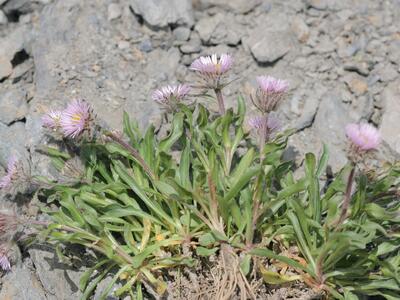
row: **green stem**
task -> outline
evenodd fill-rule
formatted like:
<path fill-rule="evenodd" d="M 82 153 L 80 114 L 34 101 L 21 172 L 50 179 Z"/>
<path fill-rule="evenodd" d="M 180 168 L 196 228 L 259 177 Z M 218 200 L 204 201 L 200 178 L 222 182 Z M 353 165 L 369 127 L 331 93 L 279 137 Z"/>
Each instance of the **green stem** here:
<path fill-rule="evenodd" d="M 262 132 L 259 133 L 260 142 L 259 146 L 260 156 L 260 165 L 262 166 L 265 156 L 264 152 L 266 140 L 267 136 L 266 137 L 267 131 L 267 120 L 268 116 L 267 114 L 263 114 L 262 118 L 263 123 L 261 128 Z"/>
<path fill-rule="evenodd" d="M 219 113 L 220 115 L 224 115 L 225 113 L 225 108 L 224 101 L 222 93 L 222 90 L 219 88 L 215 88 L 214 90 L 217 98 L 219 109 Z"/>
<path fill-rule="evenodd" d="M 260 192 L 261 184 L 261 174 L 258 178 L 256 183 L 252 201 L 253 203 L 253 208 L 251 217 L 250 226 L 247 227 L 246 234 L 246 247 L 251 248 L 253 244 L 254 234 L 256 230 L 257 221 L 259 216 L 261 191 Z"/>
<path fill-rule="evenodd" d="M 137 162 L 141 165 L 144 170 L 148 175 L 153 180 L 157 178 L 153 171 L 151 169 L 142 157 L 138 151 L 129 144 L 113 133 L 111 132 L 106 132 L 105 135 L 110 138 L 115 142 L 122 146 L 123 147 L 130 152 Z"/>
<path fill-rule="evenodd" d="M 356 166 L 353 164 L 347 181 L 347 185 L 344 200 L 341 209 L 341 213 L 339 218 L 335 224 L 335 227 L 338 228 L 344 221 L 347 217 L 348 211 L 350 205 L 351 197 L 352 186 L 353 184 Z"/>

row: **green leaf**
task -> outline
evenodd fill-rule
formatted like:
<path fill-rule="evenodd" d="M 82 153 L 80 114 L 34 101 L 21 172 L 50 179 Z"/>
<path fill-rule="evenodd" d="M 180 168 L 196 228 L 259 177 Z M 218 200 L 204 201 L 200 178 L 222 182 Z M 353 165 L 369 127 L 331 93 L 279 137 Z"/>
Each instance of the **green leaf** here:
<path fill-rule="evenodd" d="M 315 270 L 316 265 L 313 257 L 310 250 L 302 229 L 302 227 L 299 222 L 299 220 L 295 214 L 291 211 L 288 212 L 288 217 L 292 224 L 294 231 L 296 235 L 298 244 L 303 254 L 307 259 L 310 264 L 312 265 L 314 271 Z"/>
<path fill-rule="evenodd" d="M 118 279 L 120 275 L 126 271 L 129 267 L 129 265 L 126 265 L 119 269 L 119 270 L 113 277 L 110 282 L 105 288 L 101 295 L 100 294 L 99 300 L 104 300 L 111 294 L 109 294 L 112 288 Z"/>
<path fill-rule="evenodd" d="M 221 241 L 228 241 L 228 239 L 225 234 L 220 232 L 216 230 L 212 230 L 211 233 L 214 237 L 216 240 Z"/>
<path fill-rule="evenodd" d="M 316 173 L 316 177 L 319 178 L 325 170 L 326 169 L 329 157 L 329 151 L 327 146 L 324 142 L 323 149 L 321 156 L 319 160 L 318 167 Z"/>
<path fill-rule="evenodd" d="M 254 160 L 255 154 L 254 148 L 249 148 L 246 153 L 241 159 L 239 163 L 235 169 L 230 176 L 231 183 L 232 182 L 238 182 L 243 174 L 244 172 L 248 171 L 249 167 L 250 167 Z"/>
<path fill-rule="evenodd" d="M 138 142 L 140 138 L 141 137 L 137 136 L 139 131 L 137 123 L 133 123 L 131 122 L 128 114 L 124 110 L 123 117 L 123 126 L 125 134 L 128 136 L 132 144 L 136 147 L 138 146 Z"/>
<path fill-rule="evenodd" d="M 132 260 L 132 266 L 135 268 L 139 268 L 145 260 L 154 254 L 160 247 L 169 245 L 176 244 L 176 242 L 180 243 L 181 239 L 179 238 L 173 238 L 171 239 L 163 240 L 146 247 L 143 251 L 134 256 Z"/>
<path fill-rule="evenodd" d="M 256 167 L 250 168 L 243 173 L 240 177 L 236 178 L 236 179 L 231 186 L 228 192 L 224 197 L 223 199 L 223 203 L 224 207 L 229 207 L 229 202 L 240 193 L 241 190 L 248 184 L 250 180 L 260 172 L 260 167 L 258 166 Z"/>
<path fill-rule="evenodd" d="M 240 266 L 240 267 L 244 275 L 247 276 L 250 272 L 251 259 L 252 259 L 251 255 L 246 255 L 241 259 Z"/>
<path fill-rule="evenodd" d="M 261 265 L 260 266 L 260 271 L 262 275 L 264 281 L 268 284 L 274 284 L 272 285 L 282 284 L 302 279 L 301 275 L 290 275 L 292 276 L 287 275 L 283 275 L 273 271 L 268 270 Z"/>
<path fill-rule="evenodd" d="M 200 247 L 200 246 L 196 248 L 196 254 L 200 256 L 205 256 L 205 257 L 215 254 L 218 249 L 217 247 L 209 249 L 208 248 Z"/>
<path fill-rule="evenodd" d="M 376 254 L 378 256 L 382 255 L 387 254 L 396 250 L 400 247 L 400 246 L 397 242 L 397 244 L 394 244 L 390 242 L 384 242 L 380 244 L 379 243 Z"/>
<path fill-rule="evenodd" d="M 150 209 L 159 216 L 163 218 L 171 224 L 175 225 L 174 222 L 170 216 L 158 205 L 153 201 L 149 199 L 143 190 L 139 187 L 135 181 L 125 170 L 125 168 L 121 162 L 115 162 L 114 165 L 117 172 L 121 177 L 122 180 L 129 185 L 129 186 L 138 196 L 147 206 Z"/>
<path fill-rule="evenodd" d="M 179 177 L 179 184 L 184 188 L 187 190 L 191 190 L 192 189 L 190 181 L 190 162 L 191 154 L 190 143 L 188 140 L 187 143 L 184 149 L 181 154 L 181 157 L 179 165 L 179 173 L 178 171 Z"/>
<path fill-rule="evenodd" d="M 308 184 L 309 202 L 311 206 L 312 210 L 312 216 L 315 221 L 319 222 L 321 218 L 321 203 L 319 195 L 319 184 L 318 179 L 315 174 L 316 160 L 315 156 L 311 153 L 307 153 L 305 161 L 306 171 L 306 175 L 308 180 Z"/>
<path fill-rule="evenodd" d="M 59 151 L 57 148 L 46 146 L 41 146 L 38 150 L 45 152 L 48 155 L 53 157 L 57 157 L 61 158 L 66 159 L 66 160 L 71 158 L 71 157 L 68 153 Z"/>
<path fill-rule="evenodd" d="M 302 179 L 297 182 L 296 183 L 286 187 L 278 193 L 278 200 L 285 199 L 286 199 L 293 195 L 301 192 L 304 191 L 307 186 L 307 180 Z"/>
<path fill-rule="evenodd" d="M 305 272 L 309 272 L 311 270 L 309 270 L 305 267 L 296 261 L 290 258 L 276 254 L 272 251 L 268 249 L 264 248 L 257 248 L 250 250 L 248 253 L 253 255 L 270 258 L 271 259 L 275 259 L 284 263 L 296 269 L 301 270 Z"/>
<path fill-rule="evenodd" d="M 99 283 L 108 273 L 111 269 L 111 268 L 115 266 L 115 264 L 112 264 L 109 266 L 95 278 L 90 286 L 85 289 L 81 298 L 81 300 L 87 300 L 92 294 L 95 289 Z"/>
<path fill-rule="evenodd" d="M 246 106 L 244 98 L 240 95 L 239 97 L 238 95 L 238 102 L 237 113 L 239 116 L 240 117 L 238 123 L 241 124 L 242 124 L 246 113 Z"/>
<path fill-rule="evenodd" d="M 216 241 L 215 237 L 210 233 L 206 233 L 202 235 L 201 235 L 198 240 L 200 245 L 206 247 L 211 245 L 215 243 Z"/>
<path fill-rule="evenodd" d="M 96 271 L 100 269 L 100 267 L 101 267 L 108 262 L 110 262 L 106 259 L 103 259 L 92 267 L 85 271 L 81 277 L 80 276 L 79 287 L 82 292 L 86 289 L 86 288 L 89 281 L 90 277 L 93 273 L 96 269 Z"/>
<path fill-rule="evenodd" d="M 159 150 L 160 151 L 168 152 L 171 148 L 179 139 L 182 135 L 183 131 L 183 124 L 184 114 L 182 113 L 176 113 L 173 120 L 171 132 L 170 132 L 169 136 L 160 142 L 158 151 Z"/>

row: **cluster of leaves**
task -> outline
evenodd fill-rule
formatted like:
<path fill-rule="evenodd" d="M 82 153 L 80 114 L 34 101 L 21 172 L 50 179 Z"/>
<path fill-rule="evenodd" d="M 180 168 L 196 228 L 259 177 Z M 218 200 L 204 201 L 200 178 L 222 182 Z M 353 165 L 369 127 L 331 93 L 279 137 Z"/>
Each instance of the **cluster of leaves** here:
<path fill-rule="evenodd" d="M 105 299 L 117 281 L 124 283 L 114 293 L 118 295 L 128 294 L 134 299 L 142 299 L 142 283 L 150 284 L 160 295 L 166 290 L 165 269 L 198 264 L 198 258 L 220 253 L 222 245 L 228 245 L 240 255 L 242 272 L 246 277 L 256 265 L 254 259 L 261 256 L 269 261 L 269 267 L 263 266 L 258 271 L 268 284 L 279 284 L 294 280 L 300 280 L 317 289 L 338 299 L 356 299 L 360 295 L 379 295 L 396 300 L 400 291 L 400 240 L 397 225 L 400 221 L 399 206 L 396 195 L 400 168 L 393 165 L 381 175 L 371 178 L 361 174 L 356 177 L 356 190 L 353 194 L 349 214 L 343 223 L 337 224 L 346 187 L 347 175 L 352 167 L 345 167 L 328 186 L 320 187 L 320 179 L 324 172 L 328 159 L 326 148 L 318 160 L 313 154 L 306 154 L 304 176 L 296 180 L 293 174 L 293 162 L 281 160 L 290 131 L 279 134 L 266 144 L 261 155 L 244 128 L 245 106 L 243 99 L 239 99 L 237 111 L 229 110 L 222 116 L 214 116 L 200 104 L 193 107 L 181 105 L 168 126 L 168 136 L 159 137 L 151 125 L 143 136 L 136 125 L 124 114 L 124 133 L 129 141 L 117 143 L 106 138 L 101 141 L 83 141 L 78 148 L 79 156 L 85 166 L 83 175 L 73 184 L 56 183 L 41 192 L 49 202 L 56 201 L 58 209 L 43 208 L 53 221 L 43 232 L 48 241 L 56 245 L 77 244 L 94 250 L 99 260 L 81 277 L 80 286 L 84 299 L 88 299 L 99 282 L 112 270 L 118 269 L 100 299 Z M 63 168 L 73 155 L 49 148 L 48 152 L 59 169 Z M 282 272 L 283 266 L 289 267 L 297 276 L 286 275 Z M 150 170 L 144 169 L 135 152 L 139 153 Z M 188 256 L 187 249 L 197 254 Z"/>

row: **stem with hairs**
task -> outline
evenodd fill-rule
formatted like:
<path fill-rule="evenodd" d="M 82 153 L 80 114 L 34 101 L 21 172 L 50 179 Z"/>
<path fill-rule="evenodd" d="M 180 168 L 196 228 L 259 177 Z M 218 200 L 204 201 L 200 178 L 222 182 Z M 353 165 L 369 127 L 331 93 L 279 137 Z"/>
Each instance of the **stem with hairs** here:
<path fill-rule="evenodd" d="M 222 93 L 222 89 L 220 88 L 215 88 L 214 90 L 217 98 L 219 109 L 220 116 L 225 114 L 225 108 L 224 101 Z"/>
<path fill-rule="evenodd" d="M 135 159 L 142 167 L 151 179 L 156 179 L 157 177 L 142 157 L 138 151 L 129 144 L 112 132 L 106 132 L 105 135 L 110 138 L 115 142 L 122 146 L 123 147 L 131 153 L 131 154 Z"/>
<path fill-rule="evenodd" d="M 347 181 L 347 185 L 344 200 L 341 209 L 341 213 L 339 219 L 336 221 L 334 226 L 337 228 L 343 223 L 347 216 L 350 203 L 351 199 L 351 194 L 354 178 L 356 166 L 353 162 L 352 167 Z"/>

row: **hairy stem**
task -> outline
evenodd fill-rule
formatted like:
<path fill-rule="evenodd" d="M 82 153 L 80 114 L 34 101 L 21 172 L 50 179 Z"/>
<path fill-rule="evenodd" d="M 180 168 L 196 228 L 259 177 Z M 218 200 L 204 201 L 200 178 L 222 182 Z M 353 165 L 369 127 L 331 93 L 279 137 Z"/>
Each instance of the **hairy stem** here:
<path fill-rule="evenodd" d="M 261 166 L 265 157 L 264 151 L 267 138 L 267 130 L 268 114 L 264 113 L 262 117 L 262 121 L 263 123 L 261 127 L 261 131 L 259 134 L 260 143 L 259 147 L 260 155 L 260 164 Z"/>
<path fill-rule="evenodd" d="M 207 178 L 210 191 L 210 211 L 212 219 L 212 222 L 216 229 L 223 233 L 223 224 L 220 222 L 219 217 L 219 208 L 215 185 L 212 179 L 211 174 L 208 174 Z"/>
<path fill-rule="evenodd" d="M 253 208 L 251 217 L 251 221 L 250 226 L 248 226 L 246 233 L 246 244 L 248 248 L 251 248 L 253 244 L 254 235 L 256 228 L 258 217 L 260 216 L 259 209 L 260 211 L 260 206 L 261 190 L 260 192 L 261 186 L 260 177 L 258 177 L 255 187 L 255 188 L 252 200 L 253 204 Z"/>
<path fill-rule="evenodd" d="M 351 194 L 354 178 L 356 166 L 353 164 L 347 181 L 347 185 L 344 200 L 341 209 L 341 213 L 339 218 L 335 225 L 336 228 L 342 224 L 346 218 L 347 216 L 350 203 L 351 199 Z"/>
<path fill-rule="evenodd" d="M 222 93 L 222 90 L 219 88 L 215 88 L 217 89 L 214 89 L 217 98 L 219 109 L 220 116 L 225 114 L 225 108 L 224 101 Z"/>
<path fill-rule="evenodd" d="M 131 154 L 135 159 L 142 167 L 151 179 L 156 179 L 156 176 L 148 165 L 137 150 L 131 146 L 131 145 L 124 141 L 119 137 L 115 134 L 111 132 L 106 132 L 108 133 L 105 133 L 107 137 L 111 138 L 112 140 L 120 145 L 130 152 Z"/>

